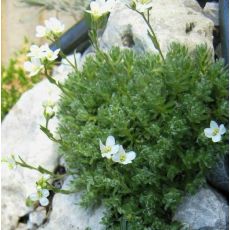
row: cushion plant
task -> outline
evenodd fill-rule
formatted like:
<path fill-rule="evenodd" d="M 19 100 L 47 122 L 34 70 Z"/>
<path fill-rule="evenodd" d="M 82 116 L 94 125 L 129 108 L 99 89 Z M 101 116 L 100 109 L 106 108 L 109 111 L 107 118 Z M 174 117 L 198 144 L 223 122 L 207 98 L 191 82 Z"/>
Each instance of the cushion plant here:
<path fill-rule="evenodd" d="M 87 207 L 92 207 L 102 203 L 106 209 L 103 222 L 108 229 L 120 229 L 120 225 L 128 229 L 152 229 L 157 230 L 180 229 L 180 224 L 172 221 L 173 214 L 185 194 L 195 192 L 205 181 L 205 174 L 221 156 L 228 151 L 228 135 L 222 135 L 216 143 L 203 132 L 212 121 L 228 126 L 228 74 L 221 61 L 214 62 L 210 51 L 204 46 L 200 46 L 192 53 L 179 44 L 172 44 L 164 61 L 156 54 L 147 53 L 143 56 L 130 50 L 121 50 L 115 47 L 107 54 L 98 51 L 94 57 L 88 57 L 85 62 L 83 70 L 72 73 L 66 81 L 64 87 L 68 94 L 63 94 L 59 104 L 59 110 L 58 115 L 60 122 L 58 131 L 61 135 L 60 150 L 71 173 L 79 175 L 73 180 L 72 187 L 84 191 L 81 204 Z M 126 151 L 134 152 L 135 156 L 127 164 L 105 157 L 101 151 L 107 138 L 113 136 L 117 144 L 121 144 Z"/>

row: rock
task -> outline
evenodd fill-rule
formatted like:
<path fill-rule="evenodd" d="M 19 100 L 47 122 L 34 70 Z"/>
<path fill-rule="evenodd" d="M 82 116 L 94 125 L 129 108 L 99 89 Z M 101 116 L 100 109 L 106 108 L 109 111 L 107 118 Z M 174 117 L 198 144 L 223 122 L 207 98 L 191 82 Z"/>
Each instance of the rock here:
<path fill-rule="evenodd" d="M 44 222 L 47 216 L 46 215 L 46 209 L 43 207 L 38 207 L 37 209 L 29 214 L 29 222 L 27 224 L 28 228 L 30 229 L 34 227 L 39 226 Z"/>
<path fill-rule="evenodd" d="M 189 226 L 189 229 L 196 230 L 206 229 L 209 230 L 224 230 L 228 229 L 228 207 L 227 203 L 223 197 L 219 194 L 207 186 L 206 188 L 201 188 L 195 195 L 191 196 L 187 196 L 182 203 L 178 208 L 175 214 L 174 219 L 183 223 L 187 226 Z"/>
<path fill-rule="evenodd" d="M 28 230 L 27 225 L 22 223 L 21 223 L 17 226 L 16 230 Z"/>
<path fill-rule="evenodd" d="M 66 229 L 71 230 L 85 230 L 88 226 L 93 230 L 101 230 L 105 227 L 99 223 L 103 216 L 104 208 L 100 207 L 94 210 L 86 209 L 83 208 L 78 205 L 81 199 L 81 193 L 77 193 L 69 195 L 60 194 L 56 194 L 54 197 L 52 205 L 53 205 L 53 209 L 51 213 L 49 222 L 45 225 L 38 229 L 47 230 L 55 230 L 53 229 L 64 230 Z M 64 182 L 63 189 L 69 189 L 70 178 Z"/>
<path fill-rule="evenodd" d="M 187 46 L 189 50 L 193 50 L 198 45 L 205 43 L 213 50 L 213 46 L 212 42 L 213 36 L 213 22 L 208 18 L 203 15 L 202 10 L 199 5 L 195 0 L 176 0 L 172 1 L 164 0 L 154 0 L 152 4 L 152 9 L 150 12 L 150 22 L 155 32 L 164 55 L 167 53 L 169 46 L 172 42 L 179 42 Z M 123 3 L 119 2 L 111 13 L 105 30 L 101 38 L 100 44 L 105 50 L 109 49 L 113 46 L 118 46 L 124 48 L 132 48 L 138 52 L 150 51 L 154 52 L 158 52 L 152 43 L 147 33 L 147 26 L 143 19 L 139 14 L 128 8 Z"/>
<path fill-rule="evenodd" d="M 221 191 L 228 193 L 229 191 L 229 156 L 227 155 L 221 159 L 220 160 L 210 171 L 207 176 L 208 182 L 217 189 L 218 189 Z"/>
<path fill-rule="evenodd" d="M 204 15 L 213 21 L 213 22 L 215 26 L 219 26 L 219 3 L 215 2 L 207 2 L 203 10 Z"/>
<path fill-rule="evenodd" d="M 56 150 L 56 146 L 40 129 L 40 124 L 44 124 L 43 111 L 42 103 L 48 99 L 55 101 L 59 98 L 60 90 L 46 80 L 44 80 L 25 93 L 22 96 L 3 121 L 2 126 L 2 156 L 4 157 L 13 153 L 22 157 L 27 162 L 36 166 L 41 165 L 50 170 L 54 170 L 54 169 L 58 163 L 58 155 Z M 19 167 L 14 170 L 9 170 L 6 164 L 2 164 L 2 195 L 1 199 L 2 211 L 2 229 L 6 230 L 15 229 L 18 221 L 19 217 L 23 216 L 32 210 L 25 205 L 25 201 L 28 195 L 35 191 L 35 183 L 41 174 L 35 171 Z M 53 119 L 50 124 L 50 127 L 53 131 L 57 125 L 57 120 Z"/>
<path fill-rule="evenodd" d="M 67 78 L 69 73 L 73 72 L 73 67 L 68 63 L 70 62 L 74 65 L 75 65 L 75 61 L 76 59 L 77 66 L 79 69 L 80 71 L 82 68 L 82 64 L 83 64 L 81 60 L 81 55 L 80 53 L 77 53 L 70 55 L 67 57 L 68 61 L 66 59 L 62 59 L 61 63 L 62 64 L 55 68 L 54 69 L 53 73 L 55 77 L 59 82 L 62 82 Z"/>

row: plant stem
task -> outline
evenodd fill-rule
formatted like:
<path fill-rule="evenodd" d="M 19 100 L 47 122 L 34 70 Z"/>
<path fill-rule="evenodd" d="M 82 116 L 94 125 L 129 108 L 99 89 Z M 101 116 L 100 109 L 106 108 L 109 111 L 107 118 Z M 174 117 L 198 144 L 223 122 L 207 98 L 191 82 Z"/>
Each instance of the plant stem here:
<path fill-rule="evenodd" d="M 77 67 L 73 64 L 72 64 L 64 53 L 60 50 L 60 52 L 59 53 L 62 58 L 64 58 L 75 71 L 77 70 Z"/>
<path fill-rule="evenodd" d="M 66 91 L 62 85 L 63 84 L 57 83 L 57 81 L 51 77 L 48 73 L 46 66 L 45 68 L 45 75 L 49 81 L 51 83 L 57 86 L 63 93 L 72 98 L 72 95 L 68 94 L 70 93 Z"/>
<path fill-rule="evenodd" d="M 103 59 L 104 57 L 104 59 L 111 68 L 113 71 L 114 73 L 115 71 L 114 67 L 110 60 L 108 56 L 105 52 L 101 51 L 99 44 L 98 34 L 97 30 L 98 32 L 98 25 L 96 21 L 95 21 L 93 17 L 91 17 L 92 27 L 90 35 L 91 41 L 93 46 L 98 54 L 100 54 Z"/>
<path fill-rule="evenodd" d="M 148 17 L 146 18 L 145 14 L 138 11 L 135 12 L 137 12 L 142 16 L 148 27 L 151 33 L 151 36 L 153 36 L 155 42 L 153 42 L 154 45 L 157 50 L 158 50 L 161 57 L 164 62 L 165 60 L 162 52 L 158 41 L 155 33 L 151 25 L 150 26 L 149 17 L 149 10 L 148 13 Z"/>

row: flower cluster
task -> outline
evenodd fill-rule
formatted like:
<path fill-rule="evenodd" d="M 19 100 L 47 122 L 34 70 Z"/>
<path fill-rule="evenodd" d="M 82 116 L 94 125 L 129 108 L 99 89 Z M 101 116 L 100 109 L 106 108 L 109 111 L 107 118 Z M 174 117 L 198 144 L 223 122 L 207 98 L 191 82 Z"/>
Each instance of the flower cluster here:
<path fill-rule="evenodd" d="M 45 44 L 40 47 L 36 45 L 33 45 L 30 47 L 30 51 L 27 56 L 31 58 L 31 61 L 28 61 L 24 63 L 24 69 L 28 72 L 31 77 L 36 75 L 42 70 L 50 63 L 51 63 L 56 59 L 58 58 L 58 55 L 60 51 L 60 49 L 53 51 L 49 48 L 48 44 Z"/>
<path fill-rule="evenodd" d="M 49 178 L 50 180 L 50 175 L 46 174 L 44 174 L 36 183 L 36 192 L 31 194 L 29 197 L 29 198 L 33 203 L 38 202 L 43 206 L 47 206 L 49 203 L 48 197 L 49 195 L 50 194 L 48 189 L 47 188 Z"/>
<path fill-rule="evenodd" d="M 127 164 L 132 163 L 132 159 L 133 161 L 136 157 L 136 153 L 132 151 L 126 153 L 122 145 L 119 145 L 115 143 L 115 138 L 112 136 L 108 136 L 106 141 L 105 146 L 101 141 L 101 139 L 99 142 L 100 148 L 102 155 L 102 157 L 107 157 L 105 158 L 111 159 L 115 162 L 122 164 Z"/>
<path fill-rule="evenodd" d="M 36 28 L 36 37 L 43 37 L 47 38 L 51 40 L 56 40 L 63 32 L 65 28 L 65 25 L 60 22 L 57 18 L 53 17 L 52 16 L 49 20 L 45 20 L 45 26 L 39 25 Z"/>
<path fill-rule="evenodd" d="M 33 45 L 30 47 L 30 51 L 27 56 L 31 58 L 31 60 L 24 63 L 24 68 L 26 72 L 28 72 L 30 77 L 34 76 L 41 72 L 44 68 L 45 69 L 57 59 L 60 51 L 60 49 L 53 51 L 50 49 L 48 44 L 45 44 L 41 46 Z M 64 25 L 57 19 L 53 17 L 48 20 L 45 21 L 45 26 L 40 25 L 36 27 L 36 36 L 39 37 L 45 37 L 52 41 L 56 40 L 62 33 L 64 30 Z"/>

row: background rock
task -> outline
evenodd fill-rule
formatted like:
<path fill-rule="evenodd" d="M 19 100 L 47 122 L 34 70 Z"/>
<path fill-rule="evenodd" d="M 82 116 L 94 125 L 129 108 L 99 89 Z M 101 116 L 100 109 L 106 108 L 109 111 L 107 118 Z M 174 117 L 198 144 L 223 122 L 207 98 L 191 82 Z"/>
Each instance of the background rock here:
<path fill-rule="evenodd" d="M 34 225 L 36 227 L 41 225 L 45 220 L 47 218 L 46 209 L 45 207 L 38 207 L 37 209 L 29 214 L 29 220 L 27 224 L 27 228 L 32 229 L 33 229 Z"/>
<path fill-rule="evenodd" d="M 23 94 L 18 102 L 5 118 L 2 124 L 2 157 L 8 156 L 13 153 L 16 155 L 20 155 L 25 161 L 35 166 L 41 165 L 48 169 L 53 170 L 58 163 L 58 155 L 54 143 L 48 139 L 46 135 L 40 130 L 40 124 L 44 124 L 43 111 L 42 103 L 46 100 L 50 99 L 56 102 L 59 96 L 59 89 L 51 84 L 46 80 L 43 81 L 30 90 Z M 1 169 L 2 175 L 2 194 L 1 198 L 2 212 L 2 221 L 1 225 L 3 230 L 10 230 L 15 229 L 19 218 L 31 211 L 25 204 L 25 200 L 27 196 L 35 191 L 35 183 L 40 175 L 38 172 L 19 167 L 14 170 L 9 170 L 6 164 L 3 164 Z M 57 125 L 57 120 L 53 119 L 50 124 L 53 131 Z"/>
<path fill-rule="evenodd" d="M 182 203 L 178 208 L 175 214 L 174 219 L 181 222 L 186 224 L 186 226 L 189 226 L 189 229 L 196 230 L 206 229 L 209 230 L 228 230 L 228 207 L 227 203 L 223 197 L 219 194 L 207 186 L 206 188 L 201 188 L 195 195 L 191 196 L 187 196 Z"/>
<path fill-rule="evenodd" d="M 170 44 L 173 42 L 179 42 L 186 45 L 191 51 L 198 45 L 205 43 L 213 50 L 213 43 L 212 45 L 213 22 L 202 14 L 202 10 L 199 5 L 195 0 L 184 0 L 186 1 L 178 0 L 171 1 L 165 0 L 154 0 L 152 4 L 152 9 L 150 12 L 150 22 L 159 41 L 163 54 L 166 54 Z M 147 27 L 143 19 L 139 14 L 128 8 L 122 3 L 118 3 L 113 11 L 112 11 L 108 20 L 107 26 L 101 38 L 101 46 L 105 49 L 109 49 L 114 45 L 124 48 L 126 47 L 130 47 L 139 52 L 150 51 L 158 52 L 152 43 L 147 33 Z"/>
<path fill-rule="evenodd" d="M 80 207 L 78 203 L 81 201 L 81 196 L 80 192 L 75 194 L 68 195 L 60 194 L 55 194 L 53 201 L 53 209 L 50 216 L 50 221 L 45 225 L 38 229 L 47 230 L 55 230 L 53 229 L 62 230 L 66 229 L 69 230 L 85 230 L 88 226 L 93 230 L 102 230 L 105 228 L 99 223 L 103 216 L 104 208 L 100 207 L 94 210 L 86 209 Z M 69 189 L 70 178 L 64 182 L 63 189 Z"/>
<path fill-rule="evenodd" d="M 217 189 L 224 192 L 228 193 L 229 191 L 229 155 L 225 155 L 227 156 L 221 158 L 219 162 L 210 170 L 207 176 L 208 182 Z"/>
<path fill-rule="evenodd" d="M 218 26 L 219 24 L 219 3 L 215 2 L 207 2 L 203 10 L 204 13 L 206 17 L 210 18 L 213 22 L 215 26 Z"/>

